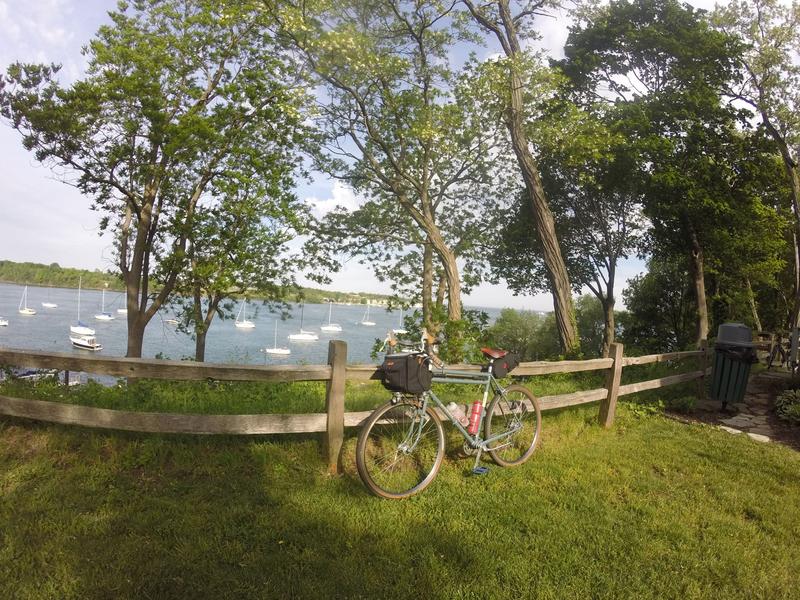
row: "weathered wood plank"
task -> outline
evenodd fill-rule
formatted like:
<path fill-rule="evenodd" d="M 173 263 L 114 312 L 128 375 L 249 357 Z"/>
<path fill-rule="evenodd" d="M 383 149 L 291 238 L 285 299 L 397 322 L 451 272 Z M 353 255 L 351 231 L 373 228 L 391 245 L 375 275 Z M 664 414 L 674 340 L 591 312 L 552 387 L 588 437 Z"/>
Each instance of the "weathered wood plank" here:
<path fill-rule="evenodd" d="M 0 364 L 33 368 L 53 368 L 61 370 L 82 371 L 94 374 L 121 377 L 181 380 L 207 380 L 288 382 L 295 381 L 325 381 L 331 378 L 331 368 L 327 365 L 293 365 L 277 366 L 233 365 L 182 361 L 89 356 L 81 356 L 69 353 L 43 352 L 4 348 L 0 348 Z"/>
<path fill-rule="evenodd" d="M 704 376 L 704 371 L 694 371 L 692 372 L 656 379 L 630 384 L 620 386 L 618 395 L 621 396 L 635 393 L 651 389 L 655 389 L 668 386 L 695 380 Z"/>
<path fill-rule="evenodd" d="M 347 346 L 344 341 L 336 340 L 331 340 L 329 344 L 328 363 L 331 369 L 331 377 L 326 386 L 326 404 L 327 422 L 325 438 L 325 450 L 329 471 L 333 473 L 339 473 L 341 465 L 340 455 L 344 437 L 344 420 Z"/>
<path fill-rule="evenodd" d="M 606 398 L 601 402 L 599 412 L 599 421 L 602 426 L 608 428 L 613 424 L 622 371 L 623 345 L 619 343 L 612 343 L 609 350 L 610 357 L 614 362 L 614 366 L 607 371 L 606 383 L 605 387 L 607 391 Z"/>
<path fill-rule="evenodd" d="M 582 391 L 566 394 L 547 396 L 543 396 L 538 398 L 541 410 L 544 411 L 571 406 L 600 401 L 606 398 L 608 391 L 604 388 L 597 388 L 597 389 Z"/>
<path fill-rule="evenodd" d="M 221 434 L 254 435 L 267 434 L 323 432 L 326 428 L 327 414 L 292 414 L 212 415 L 135 412 L 114 410 L 0 396 L 0 414 L 16 417 L 27 418 L 62 424 L 150 433 Z"/>
<path fill-rule="evenodd" d="M 685 358 L 692 357 L 696 357 L 701 355 L 703 351 L 681 351 L 679 352 L 674 352 L 633 357 L 626 357 L 622 359 L 622 365 L 625 366 L 640 365 L 644 364 L 662 362 Z"/>
<path fill-rule="evenodd" d="M 381 373 L 376 365 L 347 365 L 346 370 L 346 376 L 348 381 L 365 381 L 372 380 L 381 381 Z"/>
<path fill-rule="evenodd" d="M 562 361 L 541 361 L 521 363 L 510 375 L 514 376 L 528 376 L 567 372 L 574 372 L 609 369 L 614 362 L 610 359 L 592 359 L 588 360 Z M 381 375 L 377 365 L 347 365 L 347 380 L 359 381 L 374 380 L 380 381 Z M 480 365 L 466 364 L 447 365 L 448 370 L 479 371 L 484 367 Z"/>
<path fill-rule="evenodd" d="M 541 361 L 521 363 L 512 373 L 512 376 L 524 376 L 541 375 L 568 372 L 575 372 L 610 369 L 614 362 L 610 359 L 590 359 L 588 360 Z"/>

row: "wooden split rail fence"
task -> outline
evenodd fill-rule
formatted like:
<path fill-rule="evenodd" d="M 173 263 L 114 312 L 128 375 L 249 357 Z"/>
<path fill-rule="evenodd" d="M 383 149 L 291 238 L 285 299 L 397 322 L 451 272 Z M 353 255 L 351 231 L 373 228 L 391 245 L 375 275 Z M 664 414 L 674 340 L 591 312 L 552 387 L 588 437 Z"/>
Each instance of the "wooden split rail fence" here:
<path fill-rule="evenodd" d="M 295 414 L 207 415 L 123 411 L 17 398 L 0 395 L 0 414 L 63 424 L 151 433 L 210 434 L 250 435 L 324 432 L 324 454 L 332 471 L 337 470 L 345 427 L 359 426 L 372 412 L 345 412 L 345 381 L 380 380 L 380 370 L 374 365 L 346 365 L 347 347 L 344 341 L 330 341 L 327 365 L 266 366 L 232 365 L 93 356 L 0 348 L 0 365 L 65 371 L 65 382 L 71 370 L 106 376 L 174 380 L 260 381 L 271 382 L 326 381 L 326 413 Z M 708 361 L 706 344 L 696 351 L 676 352 L 624 358 L 622 344 L 612 344 L 609 358 L 601 359 L 522 363 L 513 371 L 513 376 L 531 376 L 558 373 L 606 370 L 606 380 L 603 388 L 539 398 L 542 411 L 600 401 L 599 420 L 606 428 L 613 423 L 617 397 L 695 380 L 700 381 L 699 394 L 703 394 Z M 620 385 L 622 369 L 628 366 L 676 360 L 696 357 L 698 369 L 694 371 L 626 385 Z M 476 364 L 450 367 L 468 370 L 480 370 Z"/>

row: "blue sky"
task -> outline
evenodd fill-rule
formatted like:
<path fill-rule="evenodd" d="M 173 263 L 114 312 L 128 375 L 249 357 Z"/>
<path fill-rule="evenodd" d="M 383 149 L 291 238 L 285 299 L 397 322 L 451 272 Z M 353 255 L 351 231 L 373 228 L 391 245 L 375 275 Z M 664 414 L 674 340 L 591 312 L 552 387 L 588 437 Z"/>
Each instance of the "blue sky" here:
<path fill-rule="evenodd" d="M 89 202 L 73 188 L 61 182 L 53 172 L 37 163 L 22 147 L 18 134 L 6 125 L 1 125 L 0 131 L 0 259 L 46 263 L 57 262 L 63 266 L 88 268 L 113 269 L 110 241 L 98 234 L 99 215 L 89 209 Z M 15 61 L 61 63 L 65 80 L 74 80 L 83 73 L 86 64 L 80 50 L 92 36 L 100 24 L 108 21 L 106 12 L 116 6 L 115 0 L 0 0 L 0 70 Z M 467 305 L 552 310 L 552 300 L 548 294 L 515 297 L 503 286 L 482 285 L 464 300 Z M 315 205 L 319 213 L 339 204 L 353 206 L 356 200 L 348 188 L 316 174 L 311 182 L 298 187 L 297 194 Z M 377 281 L 369 269 L 351 259 L 334 279 L 329 289 L 376 292 L 388 292 L 388 286 Z M 539 44 L 555 56 L 560 55 L 566 36 L 566 16 L 541 21 L 542 39 Z M 627 279 L 645 270 L 641 261 L 629 260 L 622 263 L 618 271 L 617 296 L 619 300 Z M 710 9 L 714 3 L 707 0 L 695 0 L 692 5 Z"/>

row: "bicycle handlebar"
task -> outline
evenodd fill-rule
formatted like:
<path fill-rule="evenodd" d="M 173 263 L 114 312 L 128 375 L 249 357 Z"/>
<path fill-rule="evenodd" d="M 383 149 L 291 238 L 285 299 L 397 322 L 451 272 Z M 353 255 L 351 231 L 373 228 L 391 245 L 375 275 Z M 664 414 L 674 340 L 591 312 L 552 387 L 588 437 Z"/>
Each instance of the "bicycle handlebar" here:
<path fill-rule="evenodd" d="M 437 356 L 435 345 L 440 341 L 440 337 L 435 337 L 428 333 L 426 329 L 423 329 L 420 341 L 404 340 L 397 338 L 394 332 L 390 330 L 387 335 L 381 350 L 382 352 L 388 344 L 391 350 L 398 346 L 402 348 L 425 353 L 431 360 L 434 365 L 440 368 L 444 367 L 444 362 Z"/>

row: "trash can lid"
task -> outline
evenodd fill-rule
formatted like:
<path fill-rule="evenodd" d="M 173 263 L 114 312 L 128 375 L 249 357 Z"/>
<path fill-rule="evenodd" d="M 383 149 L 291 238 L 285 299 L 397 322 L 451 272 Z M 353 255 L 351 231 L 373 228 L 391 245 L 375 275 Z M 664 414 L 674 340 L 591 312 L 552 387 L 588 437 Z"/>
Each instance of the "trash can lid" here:
<path fill-rule="evenodd" d="M 724 323 L 719 326 L 718 333 L 715 345 L 724 346 L 752 347 L 753 346 L 751 329 L 742 323 Z"/>

